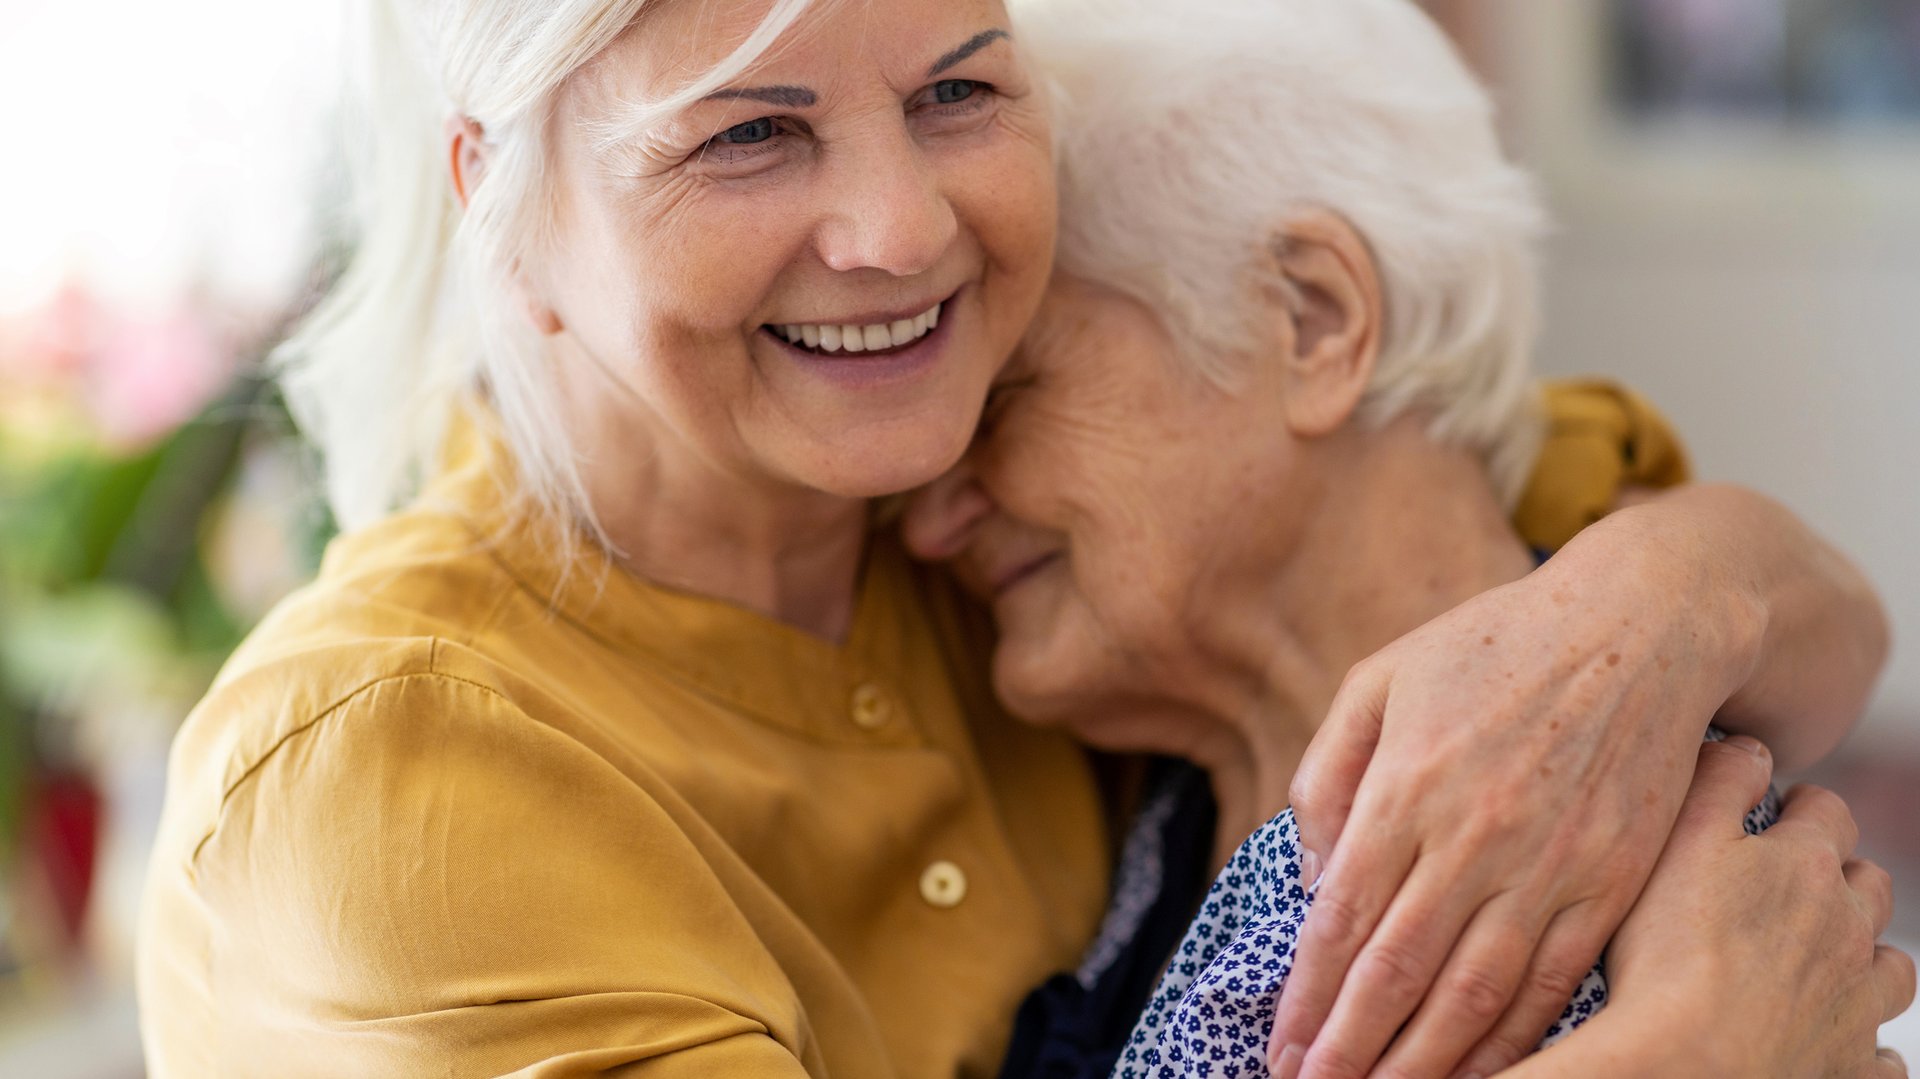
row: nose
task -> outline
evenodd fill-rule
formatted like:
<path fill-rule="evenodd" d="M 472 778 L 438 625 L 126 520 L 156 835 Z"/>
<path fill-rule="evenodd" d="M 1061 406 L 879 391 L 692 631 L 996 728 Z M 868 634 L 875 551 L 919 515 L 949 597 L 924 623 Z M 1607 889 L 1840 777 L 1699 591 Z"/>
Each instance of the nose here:
<path fill-rule="evenodd" d="M 835 206 L 819 232 L 819 254 L 827 266 L 839 272 L 877 268 L 897 277 L 909 277 L 932 269 L 952 244 L 958 231 L 958 220 L 937 175 L 909 134 L 902 130 L 872 141 L 864 152 L 846 155 L 832 180 Z"/>
<path fill-rule="evenodd" d="M 950 560 L 964 551 L 972 542 L 981 525 L 994 510 L 994 502 L 980 483 L 970 460 L 963 459 L 958 465 L 910 497 L 902 522 L 902 536 L 910 552 L 921 560 L 933 562 Z"/>

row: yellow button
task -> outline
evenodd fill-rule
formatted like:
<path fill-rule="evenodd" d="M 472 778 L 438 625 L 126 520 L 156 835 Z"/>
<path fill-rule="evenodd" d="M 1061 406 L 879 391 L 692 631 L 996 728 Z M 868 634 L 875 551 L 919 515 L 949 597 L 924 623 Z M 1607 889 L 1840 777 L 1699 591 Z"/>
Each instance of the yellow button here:
<path fill-rule="evenodd" d="M 967 892 L 967 880 L 963 871 L 954 863 L 942 860 L 929 865 L 923 873 L 920 882 L 921 893 L 925 901 L 936 908 L 947 909 L 955 907 L 963 901 Z"/>
<path fill-rule="evenodd" d="M 884 691 L 872 683 L 866 683 L 856 687 L 851 700 L 851 718 L 858 727 L 867 730 L 875 730 L 887 724 L 892 717 L 893 707 Z"/>

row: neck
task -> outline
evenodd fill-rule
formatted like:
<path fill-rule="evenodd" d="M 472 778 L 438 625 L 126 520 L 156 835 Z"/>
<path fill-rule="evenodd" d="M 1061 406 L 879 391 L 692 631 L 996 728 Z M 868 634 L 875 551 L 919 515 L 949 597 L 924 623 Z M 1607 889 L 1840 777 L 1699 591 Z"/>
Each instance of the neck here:
<path fill-rule="evenodd" d="M 870 530 L 867 503 L 731 470 L 664 432 L 666 425 L 635 421 L 632 415 L 603 408 L 573 411 L 589 418 L 577 425 L 582 455 L 588 460 L 587 494 L 618 562 L 641 578 L 676 590 L 719 599 L 791 625 L 828 641 L 844 641 L 852 622 L 858 580 Z"/>
<path fill-rule="evenodd" d="M 1396 639 L 1484 591 L 1520 579 L 1535 565 L 1531 554 L 1511 528 L 1477 457 L 1433 446 L 1419 422 L 1409 417 L 1375 433 L 1337 435 L 1313 450 L 1312 474 L 1321 478 L 1302 493 L 1282 561 L 1259 587 L 1234 589 L 1205 646 L 1216 674 L 1209 679 L 1211 731 L 1192 758 L 1208 769 L 1221 813 L 1215 860 L 1223 863 L 1243 838 L 1285 806 L 1294 771 L 1350 668 Z"/>

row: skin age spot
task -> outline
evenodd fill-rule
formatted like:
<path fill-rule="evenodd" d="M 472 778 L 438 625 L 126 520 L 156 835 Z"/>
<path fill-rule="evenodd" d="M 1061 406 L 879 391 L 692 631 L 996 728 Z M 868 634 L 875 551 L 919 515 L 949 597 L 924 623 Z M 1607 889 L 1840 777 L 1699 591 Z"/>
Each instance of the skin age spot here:
<path fill-rule="evenodd" d="M 1621 661 L 1621 656 L 1617 653 L 1610 653 L 1607 658 L 1607 665 L 1610 667 L 1618 666 Z"/>
<path fill-rule="evenodd" d="M 1658 657 L 1656 661 L 1659 670 L 1663 673 L 1667 672 L 1672 667 L 1672 661 L 1665 657 Z"/>
<path fill-rule="evenodd" d="M 1482 642 L 1484 646 L 1492 646 L 1495 642 L 1495 638 L 1491 636 L 1484 636 Z"/>

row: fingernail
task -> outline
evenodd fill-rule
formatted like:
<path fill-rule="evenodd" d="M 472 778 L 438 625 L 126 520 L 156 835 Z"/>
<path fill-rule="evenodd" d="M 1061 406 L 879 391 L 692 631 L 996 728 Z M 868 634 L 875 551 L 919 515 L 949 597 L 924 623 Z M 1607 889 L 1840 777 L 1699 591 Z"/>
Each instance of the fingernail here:
<path fill-rule="evenodd" d="M 1727 744 L 1736 746 L 1754 756 L 1759 757 L 1765 755 L 1767 751 L 1764 745 L 1757 740 L 1746 736 L 1733 736 L 1726 739 Z"/>
<path fill-rule="evenodd" d="M 1311 849 L 1305 849 L 1302 855 L 1303 887 L 1310 890 L 1317 884 L 1321 875 L 1322 863 L 1319 855 Z"/>
<path fill-rule="evenodd" d="M 1299 1045 L 1289 1045 L 1283 1049 L 1272 1065 L 1272 1073 L 1275 1079 L 1296 1079 L 1304 1060 L 1305 1048 Z"/>

